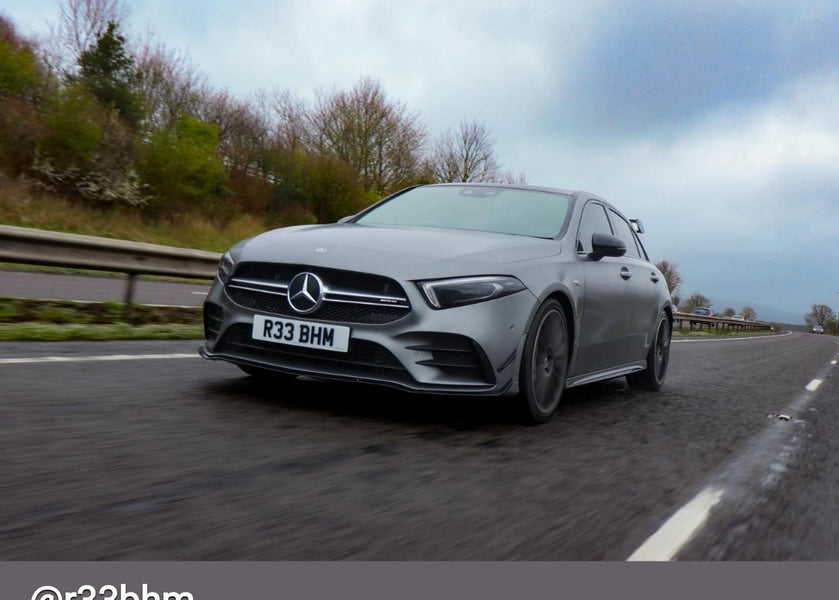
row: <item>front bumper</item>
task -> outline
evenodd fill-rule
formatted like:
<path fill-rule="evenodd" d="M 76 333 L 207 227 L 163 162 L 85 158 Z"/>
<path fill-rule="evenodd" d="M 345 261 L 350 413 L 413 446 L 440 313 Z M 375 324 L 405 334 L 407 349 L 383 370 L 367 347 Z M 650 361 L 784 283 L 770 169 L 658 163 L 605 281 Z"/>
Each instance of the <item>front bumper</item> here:
<path fill-rule="evenodd" d="M 519 358 L 530 316 L 537 302 L 528 290 L 490 301 L 446 310 L 431 310 L 414 285 L 404 285 L 412 308 L 404 317 L 389 323 L 353 323 L 348 351 L 339 353 L 321 349 L 292 346 L 253 339 L 251 331 L 254 314 L 271 314 L 237 304 L 217 279 L 211 289 L 204 304 L 205 343 L 200 349 L 201 357 L 300 375 L 386 385 L 413 392 L 444 394 L 486 395 L 490 396 L 514 394 L 518 391 Z"/>

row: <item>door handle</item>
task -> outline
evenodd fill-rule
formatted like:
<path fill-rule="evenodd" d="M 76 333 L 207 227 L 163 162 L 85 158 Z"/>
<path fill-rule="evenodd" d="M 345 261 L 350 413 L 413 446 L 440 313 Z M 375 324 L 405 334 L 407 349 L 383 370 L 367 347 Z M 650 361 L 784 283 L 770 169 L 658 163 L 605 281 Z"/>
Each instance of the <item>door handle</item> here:
<path fill-rule="evenodd" d="M 656 273 L 652 272 L 651 275 L 651 281 L 655 283 L 657 283 L 660 279 L 660 278 Z"/>
<path fill-rule="evenodd" d="M 627 280 L 631 278 L 632 274 L 628 267 L 622 267 L 620 272 L 620 276 L 625 280 Z"/>

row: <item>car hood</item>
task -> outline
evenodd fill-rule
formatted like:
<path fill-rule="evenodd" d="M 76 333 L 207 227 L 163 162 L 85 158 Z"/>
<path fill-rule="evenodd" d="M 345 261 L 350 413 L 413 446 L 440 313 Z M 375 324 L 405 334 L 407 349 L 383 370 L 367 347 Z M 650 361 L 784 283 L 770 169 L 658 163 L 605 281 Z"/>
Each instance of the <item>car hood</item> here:
<path fill-rule="evenodd" d="M 292 226 L 269 231 L 242 242 L 233 249 L 234 260 L 252 262 L 278 262 L 371 272 L 404 279 L 453 276 L 473 273 L 502 274 L 510 270 L 503 265 L 553 256 L 560 253 L 561 241 L 483 232 L 431 228 L 415 228 L 370 226 L 347 223 L 339 224 Z"/>

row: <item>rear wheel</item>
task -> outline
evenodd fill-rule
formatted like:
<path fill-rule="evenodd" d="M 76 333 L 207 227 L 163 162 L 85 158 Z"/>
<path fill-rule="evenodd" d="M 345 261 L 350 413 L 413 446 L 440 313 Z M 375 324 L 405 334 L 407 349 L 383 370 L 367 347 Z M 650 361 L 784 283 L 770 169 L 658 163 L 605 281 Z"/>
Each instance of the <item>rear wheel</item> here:
<path fill-rule="evenodd" d="M 520 394 L 526 419 L 532 423 L 545 423 L 551 418 L 557 409 L 565 386 L 568 364 L 568 330 L 564 312 L 560 303 L 553 299 L 548 299 L 539 309 L 525 343 L 520 376 Z"/>
<path fill-rule="evenodd" d="M 655 336 L 647 357 L 646 369 L 627 375 L 626 379 L 631 388 L 656 391 L 662 387 L 669 362 L 669 357 L 671 338 L 671 325 L 666 313 L 662 312 L 659 317 Z"/>

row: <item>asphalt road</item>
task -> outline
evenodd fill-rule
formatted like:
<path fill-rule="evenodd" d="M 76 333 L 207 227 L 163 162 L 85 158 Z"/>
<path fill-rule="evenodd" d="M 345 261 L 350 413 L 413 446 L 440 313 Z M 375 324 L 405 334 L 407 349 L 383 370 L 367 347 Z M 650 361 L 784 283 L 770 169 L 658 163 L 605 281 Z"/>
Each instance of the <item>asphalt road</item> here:
<path fill-rule="evenodd" d="M 537 427 L 519 425 L 509 401 L 409 395 L 385 389 L 300 380 L 290 386 L 259 385 L 232 366 L 198 359 L 195 342 L 0 343 L 0 515 L 0 560 L 540 560 L 623 561 L 644 551 L 655 560 L 839 560 L 839 507 L 837 441 L 839 386 L 835 363 L 839 346 L 833 337 L 798 333 L 768 338 L 674 343 L 669 378 L 660 393 L 631 391 L 622 379 L 569 390 L 554 421 Z M 706 499 L 714 498 L 706 518 L 691 522 L 698 499 Z"/>

